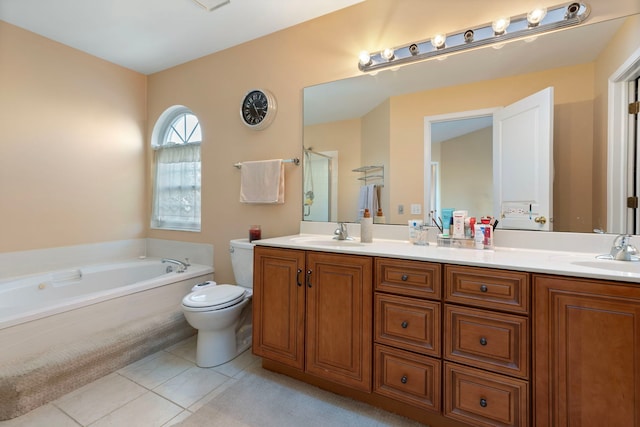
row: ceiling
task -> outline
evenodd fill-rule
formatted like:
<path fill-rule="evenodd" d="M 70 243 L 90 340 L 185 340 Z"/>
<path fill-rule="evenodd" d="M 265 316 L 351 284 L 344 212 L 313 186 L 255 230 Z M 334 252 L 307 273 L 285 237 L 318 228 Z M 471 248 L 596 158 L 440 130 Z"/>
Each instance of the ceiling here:
<path fill-rule="evenodd" d="M 292 0 L 232 0 L 210 12 L 193 0 L 0 0 L 0 19 L 9 23 L 116 64 L 146 74 L 157 72 L 260 37 L 358 3 L 365 0 L 330 0 L 314 1 Z M 225 0 L 197 0 L 202 4 L 214 6 Z"/>

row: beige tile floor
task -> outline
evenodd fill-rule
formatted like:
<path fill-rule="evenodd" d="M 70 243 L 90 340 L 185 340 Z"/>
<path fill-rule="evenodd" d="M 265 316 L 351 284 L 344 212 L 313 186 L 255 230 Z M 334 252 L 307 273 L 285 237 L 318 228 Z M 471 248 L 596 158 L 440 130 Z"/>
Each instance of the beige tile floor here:
<path fill-rule="evenodd" d="M 235 359 L 221 366 L 205 369 L 197 367 L 195 363 L 195 336 L 166 349 L 151 355 L 55 400 L 20 417 L 0 423 L 0 427 L 68 427 L 89 426 L 93 427 L 120 426 L 131 426 L 142 427 L 151 426 L 166 427 L 179 423 L 238 380 L 244 373 L 245 369 L 255 363 L 260 363 L 260 359 L 246 351 Z"/>

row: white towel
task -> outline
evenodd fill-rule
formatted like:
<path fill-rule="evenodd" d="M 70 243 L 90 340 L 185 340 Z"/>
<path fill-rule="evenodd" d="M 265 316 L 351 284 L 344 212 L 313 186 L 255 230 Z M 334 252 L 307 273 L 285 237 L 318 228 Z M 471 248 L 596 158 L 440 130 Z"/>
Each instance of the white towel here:
<path fill-rule="evenodd" d="M 360 187 L 358 206 L 358 210 L 357 221 L 359 221 L 363 216 L 365 208 L 368 209 L 372 217 L 375 215 L 374 207 L 377 205 L 377 194 L 374 184 L 369 184 Z"/>
<path fill-rule="evenodd" d="M 253 203 L 280 204 L 284 203 L 284 165 L 281 159 L 273 160 L 242 162 L 241 167 L 240 203 Z"/>

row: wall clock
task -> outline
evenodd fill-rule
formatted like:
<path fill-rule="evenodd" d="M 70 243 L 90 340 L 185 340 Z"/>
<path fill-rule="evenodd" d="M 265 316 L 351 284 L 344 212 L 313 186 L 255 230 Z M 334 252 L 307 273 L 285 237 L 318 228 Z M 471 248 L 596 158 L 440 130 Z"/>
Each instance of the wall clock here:
<path fill-rule="evenodd" d="M 269 126 L 274 120 L 276 112 L 276 101 L 274 96 L 269 91 L 260 89 L 253 89 L 247 93 L 243 99 L 240 110 L 241 121 L 248 127 L 253 130 L 261 130 Z"/>

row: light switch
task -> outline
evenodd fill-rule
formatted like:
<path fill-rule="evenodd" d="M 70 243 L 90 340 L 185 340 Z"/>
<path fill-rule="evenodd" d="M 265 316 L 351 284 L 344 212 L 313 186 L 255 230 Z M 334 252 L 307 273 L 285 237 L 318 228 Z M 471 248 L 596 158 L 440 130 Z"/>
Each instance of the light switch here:
<path fill-rule="evenodd" d="M 400 204 L 398 206 L 398 214 L 402 215 L 403 213 L 404 215 L 404 205 Z"/>
<path fill-rule="evenodd" d="M 413 215 L 417 215 L 421 214 L 421 204 L 411 204 L 411 214 Z"/>

